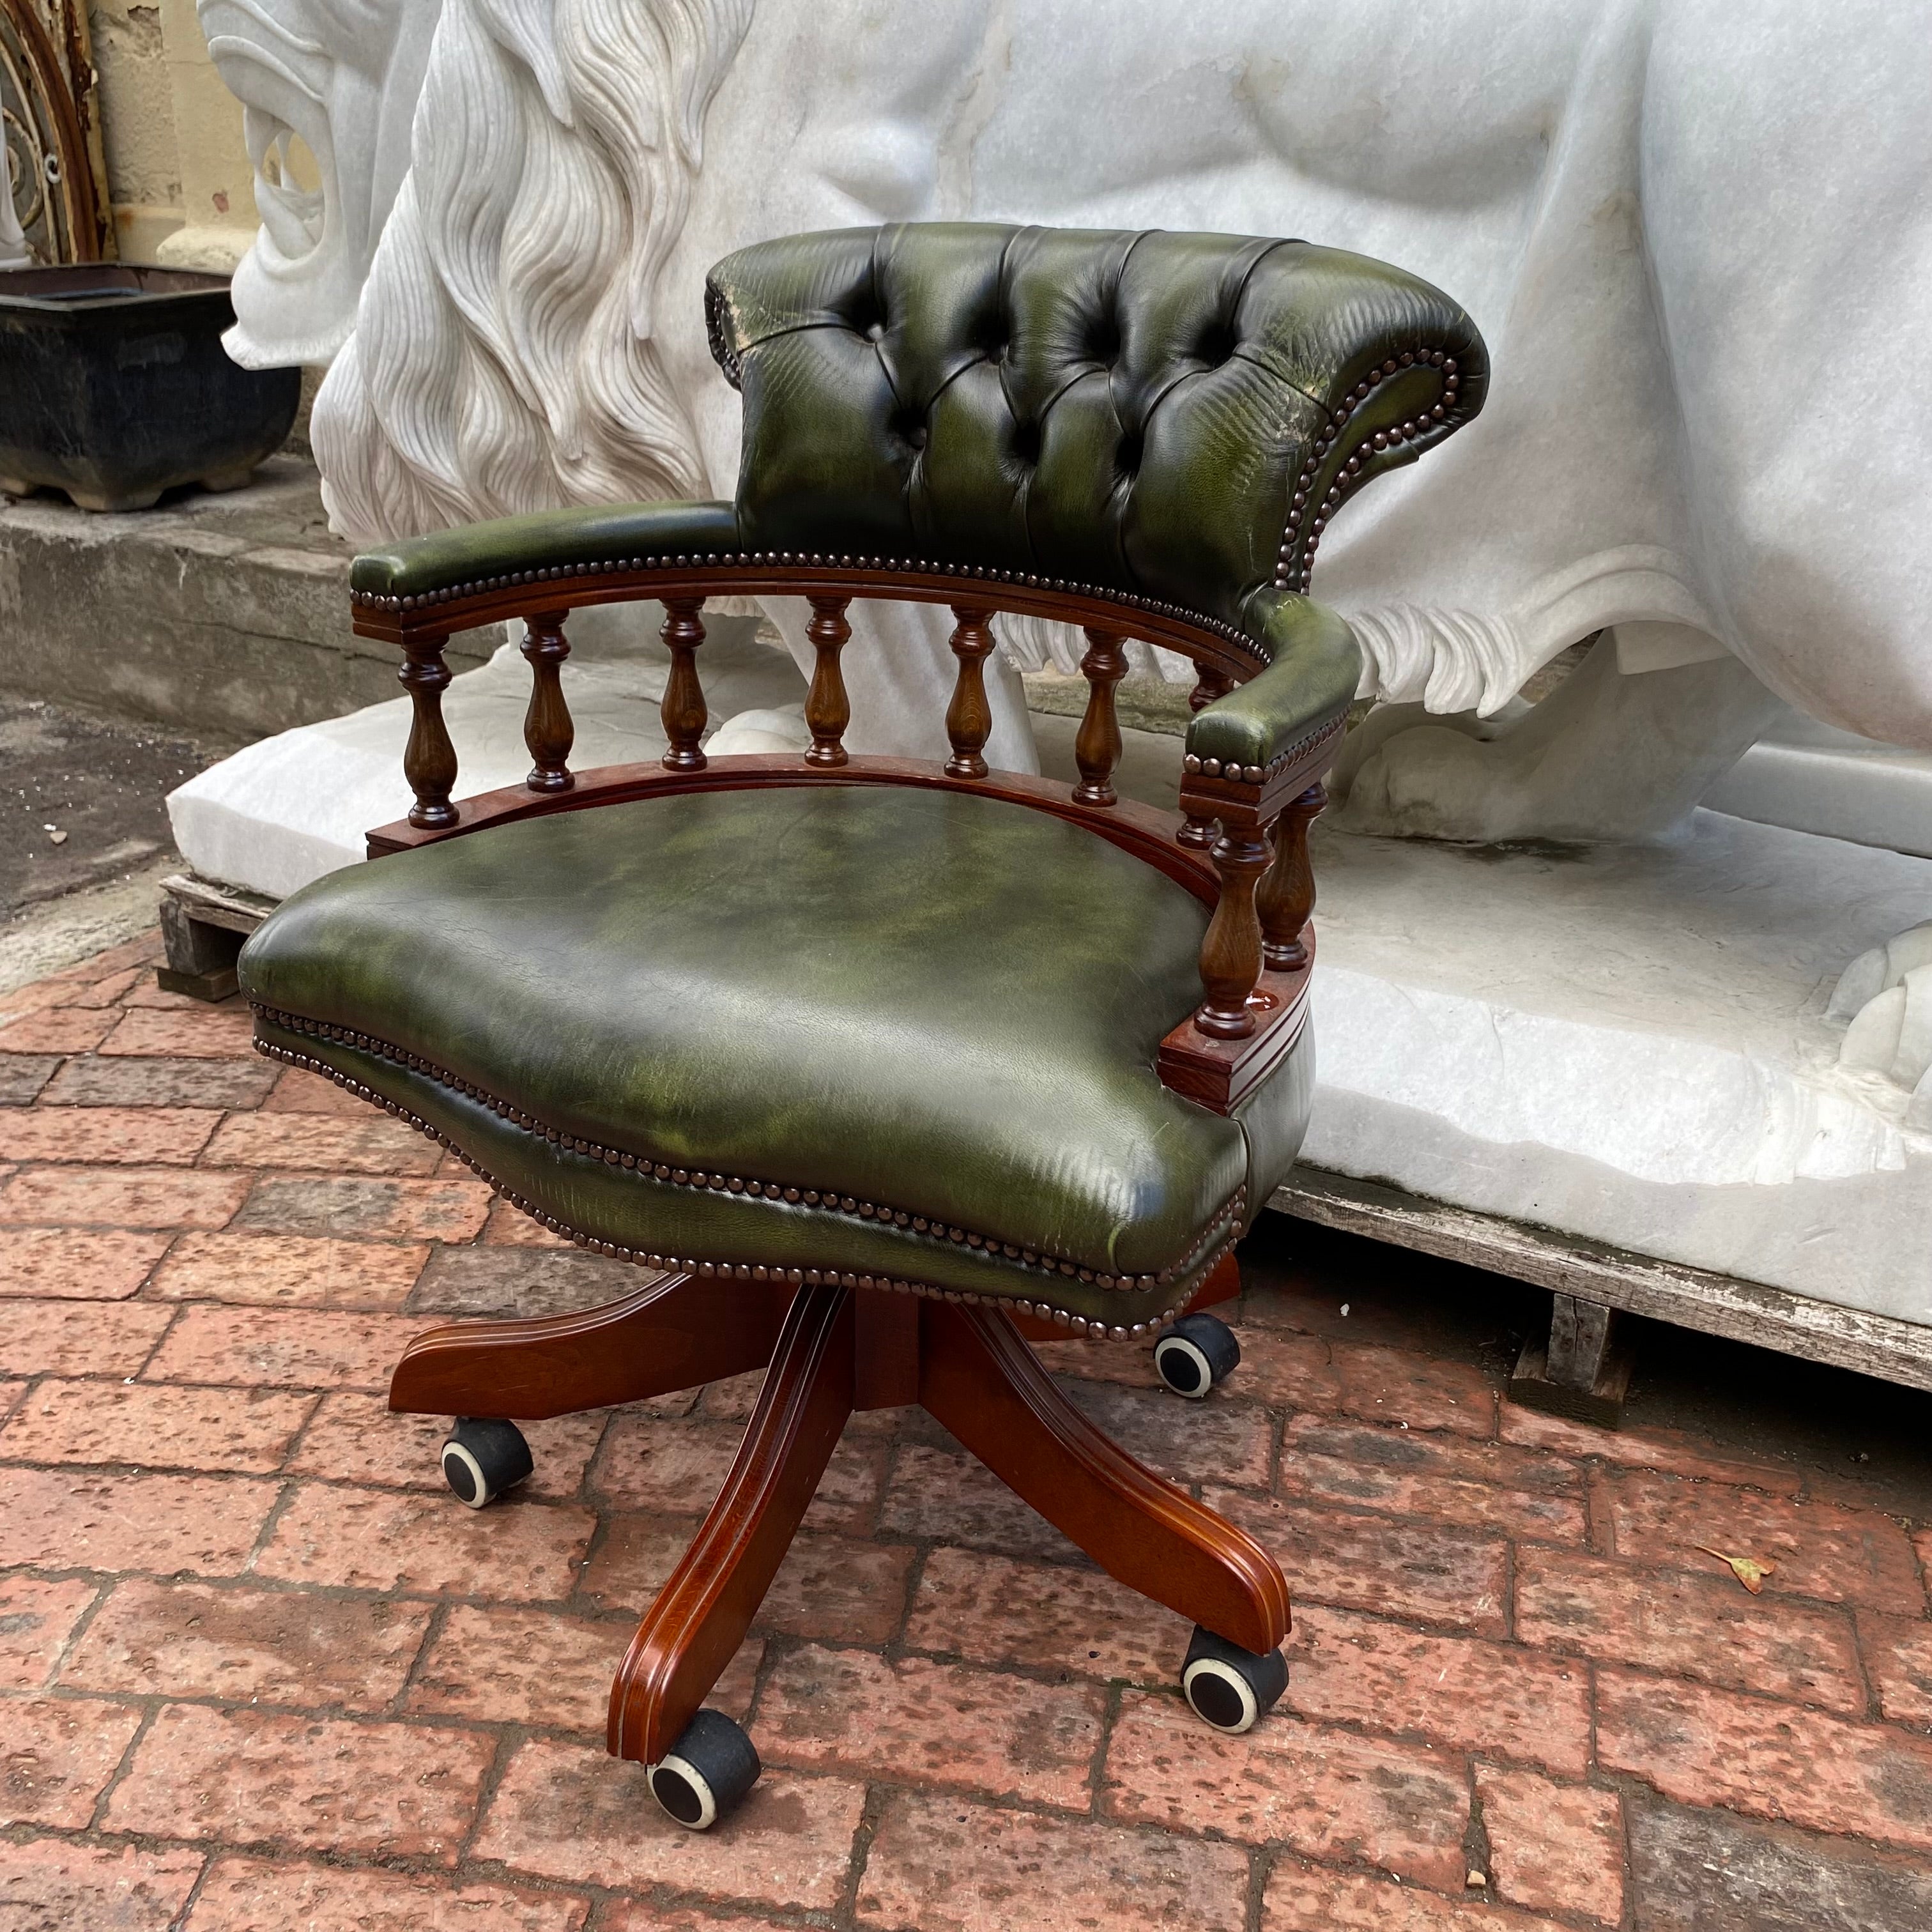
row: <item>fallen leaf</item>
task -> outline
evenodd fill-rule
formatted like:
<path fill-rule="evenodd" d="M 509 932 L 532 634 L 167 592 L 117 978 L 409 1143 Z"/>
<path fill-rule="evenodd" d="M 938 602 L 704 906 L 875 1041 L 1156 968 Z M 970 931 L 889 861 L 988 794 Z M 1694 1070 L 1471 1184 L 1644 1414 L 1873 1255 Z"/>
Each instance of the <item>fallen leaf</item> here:
<path fill-rule="evenodd" d="M 1710 1554 L 1727 1565 L 1747 1592 L 1755 1595 L 1762 1592 L 1764 1579 L 1776 1570 L 1776 1563 L 1748 1556 L 1730 1555 L 1708 1546 L 1693 1546 L 1703 1553 Z"/>

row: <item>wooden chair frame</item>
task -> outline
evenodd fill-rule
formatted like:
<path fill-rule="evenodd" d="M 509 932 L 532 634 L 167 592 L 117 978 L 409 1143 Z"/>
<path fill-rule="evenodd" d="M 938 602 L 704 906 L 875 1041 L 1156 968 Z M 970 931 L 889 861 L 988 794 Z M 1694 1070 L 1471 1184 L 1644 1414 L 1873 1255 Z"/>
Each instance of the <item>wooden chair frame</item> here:
<path fill-rule="evenodd" d="M 414 714 L 404 767 L 416 801 L 406 819 L 369 834 L 371 859 L 533 816 L 683 791 L 833 783 L 937 787 L 984 793 L 1081 824 L 1154 866 L 1214 908 L 1201 950 L 1204 1001 L 1162 1042 L 1158 1071 L 1170 1088 L 1228 1113 L 1291 1050 L 1306 1019 L 1314 893 L 1306 838 L 1342 727 L 1337 720 L 1268 770 L 1224 773 L 1185 759 L 1178 820 L 1117 796 L 1112 778 L 1122 747 L 1114 700 L 1130 636 L 1186 652 L 1198 664 L 1197 710 L 1264 667 L 1253 646 L 1228 626 L 1136 601 L 992 573 L 792 556 L 664 561 L 545 571 L 422 598 L 357 598 L 356 632 L 399 645 Z M 1125 1454 L 1061 1394 L 1028 1344 L 1094 1324 L 1014 1314 L 947 1295 L 908 1296 L 776 1269 L 770 1282 L 667 1275 L 603 1309 L 533 1321 L 452 1324 L 418 1337 L 394 1372 L 389 1406 L 400 1412 L 535 1418 L 642 1400 L 769 1364 L 764 1386 L 723 1490 L 692 1545 L 644 1618 L 612 1689 L 608 1744 L 617 1756 L 655 1765 L 676 1741 L 745 1635 L 851 1412 L 916 1402 L 1110 1574 L 1249 1652 L 1272 1652 L 1288 1631 L 1288 1592 L 1277 1564 L 1254 1540 Z M 709 759 L 700 745 L 708 720 L 697 663 L 707 595 L 804 596 L 817 658 L 805 711 L 813 743 L 803 754 Z M 839 666 L 854 597 L 887 597 L 950 604 L 958 675 L 946 722 L 952 754 L 942 764 L 849 755 L 842 742 L 850 712 Z M 668 749 L 656 763 L 570 770 L 573 728 L 560 680 L 569 610 L 586 604 L 658 598 L 672 664 L 661 709 Z M 1056 617 L 1084 628 L 1089 698 L 1076 740 L 1077 785 L 990 770 L 982 754 L 992 726 L 982 673 L 1000 610 Z M 456 629 L 521 616 L 533 682 L 524 733 L 533 765 L 525 784 L 452 802 L 458 762 L 441 712 L 446 639 Z M 1209 1274 L 1190 1306 L 1222 1302 L 1240 1291 L 1232 1252 Z"/>

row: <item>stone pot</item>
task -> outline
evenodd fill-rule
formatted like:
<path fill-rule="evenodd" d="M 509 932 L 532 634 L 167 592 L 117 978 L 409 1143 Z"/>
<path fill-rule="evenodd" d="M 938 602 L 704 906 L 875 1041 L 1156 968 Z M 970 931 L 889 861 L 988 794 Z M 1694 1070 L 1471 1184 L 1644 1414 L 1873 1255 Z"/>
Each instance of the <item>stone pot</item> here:
<path fill-rule="evenodd" d="M 244 370 L 227 358 L 219 339 L 235 318 L 224 275 L 99 262 L 0 272 L 0 490 L 22 496 L 38 488 L 58 488 L 88 511 L 130 511 L 151 506 L 166 488 L 190 482 L 218 491 L 246 484 L 256 464 L 285 440 L 299 403 L 298 369 Z"/>

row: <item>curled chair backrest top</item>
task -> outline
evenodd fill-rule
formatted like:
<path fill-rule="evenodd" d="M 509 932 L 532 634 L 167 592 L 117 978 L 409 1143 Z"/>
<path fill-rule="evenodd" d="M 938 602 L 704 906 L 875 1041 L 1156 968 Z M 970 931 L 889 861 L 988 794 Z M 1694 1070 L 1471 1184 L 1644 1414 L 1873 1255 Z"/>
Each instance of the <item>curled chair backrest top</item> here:
<path fill-rule="evenodd" d="M 1276 592 L 1305 591 L 1320 530 L 1340 500 L 1373 473 L 1408 460 L 1480 409 L 1488 371 L 1482 340 L 1466 312 L 1430 284 L 1372 260 L 1294 240 L 930 223 L 822 232 L 758 244 L 720 261 L 707 278 L 707 316 L 712 354 L 744 400 L 736 512 L 740 541 L 758 549 L 963 561 L 1178 604 L 1259 636 Z"/>

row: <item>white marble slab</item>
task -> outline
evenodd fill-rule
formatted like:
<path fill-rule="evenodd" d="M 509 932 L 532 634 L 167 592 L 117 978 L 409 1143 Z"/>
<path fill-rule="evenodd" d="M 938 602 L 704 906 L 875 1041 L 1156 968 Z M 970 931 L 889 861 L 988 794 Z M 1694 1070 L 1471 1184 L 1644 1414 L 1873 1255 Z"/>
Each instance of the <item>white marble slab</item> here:
<path fill-rule="evenodd" d="M 1670 847 L 1505 851 L 1317 833 L 1318 961 L 1313 1001 L 1320 1084 L 1304 1160 L 1331 1171 L 1852 1307 L 1932 1323 L 1932 1137 L 1907 1128 L 1900 1088 L 1838 1066 L 1841 1028 L 1825 1011 L 1840 970 L 1932 906 L 1932 861 L 1702 812 L 1687 838 Z"/>

